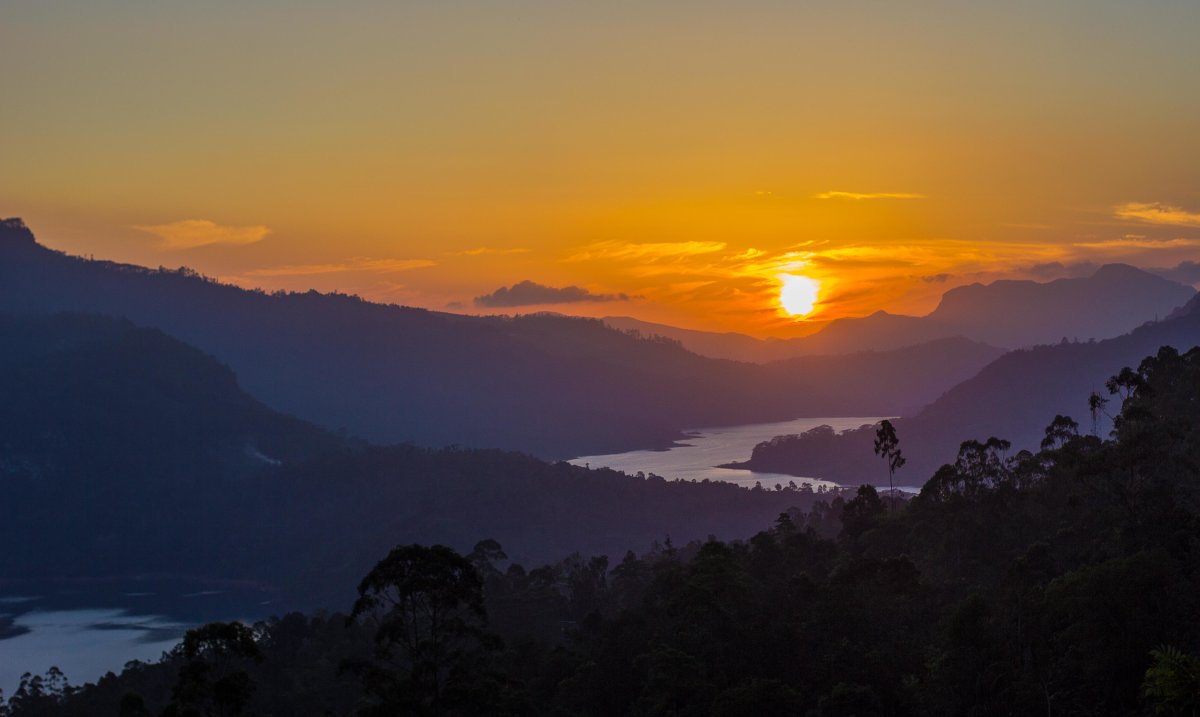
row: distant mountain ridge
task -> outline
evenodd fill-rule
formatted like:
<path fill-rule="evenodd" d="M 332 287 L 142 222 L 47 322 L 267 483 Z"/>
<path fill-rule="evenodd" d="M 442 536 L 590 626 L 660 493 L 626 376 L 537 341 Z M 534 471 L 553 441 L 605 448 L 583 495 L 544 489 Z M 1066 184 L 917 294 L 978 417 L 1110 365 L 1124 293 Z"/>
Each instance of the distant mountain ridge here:
<path fill-rule="evenodd" d="M 975 283 L 947 290 L 934 311 L 925 316 L 908 316 L 879 311 L 867 316 L 835 319 L 811 335 L 788 339 L 758 339 L 743 334 L 704 332 L 642 322 L 628 317 L 609 317 L 604 320 L 614 327 L 676 339 L 692 350 L 708 356 L 761 363 L 803 355 L 840 354 L 868 350 L 892 350 L 956 335 L 1008 349 L 1058 342 L 1063 338 L 1084 340 L 1111 338 L 1128 332 L 1147 321 L 1164 318 L 1197 294 L 1193 288 L 1125 264 L 1110 264 L 1099 267 L 1090 277 L 1058 279 L 1043 283 L 1025 280 L 1001 280 L 986 284 Z"/>
<path fill-rule="evenodd" d="M 1088 277 L 1057 279 L 1046 283 L 1006 280 L 957 287 L 946 292 L 938 306 L 927 318 L 977 340 L 1012 348 L 1056 342 L 1063 338 L 1083 340 L 1111 338 L 1132 330 L 1145 322 L 1163 318 L 1196 295 L 1195 289 L 1124 264 L 1105 264 Z"/>
<path fill-rule="evenodd" d="M 811 362 L 801 371 L 716 360 L 696 355 L 669 341 L 641 339 L 607 328 L 600 321 L 542 315 L 518 317 L 466 316 L 368 302 L 354 297 L 313 292 L 269 295 L 215 282 L 188 270 L 159 270 L 72 257 L 37 244 L 22 223 L 10 221 L 0 226 L 0 311 L 26 315 L 86 311 L 127 318 L 136 324 L 155 327 L 198 347 L 231 367 L 248 393 L 277 410 L 378 443 L 411 442 L 429 446 L 460 445 L 518 450 L 553 459 L 667 445 L 688 428 L 783 420 L 801 416 L 848 415 L 835 380 L 841 361 Z M 854 405 L 872 415 L 891 415 L 899 408 L 926 402 L 952 385 L 945 377 L 934 386 L 923 379 L 912 384 L 929 387 L 930 395 L 878 392 L 871 406 Z M 946 345 L 947 355 L 925 356 L 946 377 L 971 374 L 987 361 L 977 348 Z M 877 354 L 860 360 L 881 365 L 892 359 Z"/>

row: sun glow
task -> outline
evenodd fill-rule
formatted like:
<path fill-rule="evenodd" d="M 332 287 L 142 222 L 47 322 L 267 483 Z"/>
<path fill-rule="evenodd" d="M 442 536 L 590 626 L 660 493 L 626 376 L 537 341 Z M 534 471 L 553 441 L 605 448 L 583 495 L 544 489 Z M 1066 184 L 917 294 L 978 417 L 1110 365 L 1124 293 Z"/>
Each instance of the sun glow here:
<path fill-rule="evenodd" d="M 812 312 L 819 295 L 820 283 L 814 279 L 804 276 L 786 274 L 781 276 L 782 284 L 780 295 L 780 302 L 784 310 L 791 315 L 806 315 Z"/>

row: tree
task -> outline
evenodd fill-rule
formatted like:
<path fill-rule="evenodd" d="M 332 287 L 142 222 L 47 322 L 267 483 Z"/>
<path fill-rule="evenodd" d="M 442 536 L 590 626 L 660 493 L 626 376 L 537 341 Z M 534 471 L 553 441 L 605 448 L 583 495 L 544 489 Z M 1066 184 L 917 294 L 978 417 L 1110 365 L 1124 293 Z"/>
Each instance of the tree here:
<path fill-rule="evenodd" d="M 395 548 L 362 579 L 350 620 L 365 619 L 375 623 L 375 662 L 347 665 L 361 675 L 376 704 L 364 711 L 368 714 L 402 713 L 439 715 L 451 712 L 470 700 L 481 680 L 481 664 L 486 653 L 498 647 L 498 641 L 484 630 L 487 618 L 483 600 L 483 581 L 472 561 L 443 545 L 423 546 L 414 544 Z"/>
<path fill-rule="evenodd" d="M 887 511 L 874 487 L 869 485 L 863 485 L 858 488 L 856 497 L 846 503 L 842 511 L 843 537 L 849 539 L 852 543 L 868 530 L 874 527 L 876 521 Z"/>
<path fill-rule="evenodd" d="M 879 425 L 874 443 L 874 453 L 884 459 L 887 464 L 889 473 L 889 499 L 894 491 L 894 473 L 906 463 L 906 459 L 902 456 L 902 452 L 899 448 L 899 441 L 894 427 L 890 420 L 884 419 Z"/>
<path fill-rule="evenodd" d="M 1200 659 L 1187 654 L 1172 646 L 1161 646 L 1150 653 L 1155 662 L 1146 671 L 1143 686 L 1143 694 L 1154 703 L 1156 712 L 1161 713 L 1172 711 L 1178 714 L 1189 714 L 1194 715 L 1200 712 Z"/>
<path fill-rule="evenodd" d="M 1088 403 L 1092 421 L 1092 434 L 1098 437 L 1099 419 L 1102 414 L 1107 415 L 1103 407 L 1110 401 L 1097 392 L 1093 391 L 1089 396 Z"/>
<path fill-rule="evenodd" d="M 1055 416 L 1052 422 L 1045 430 L 1045 436 L 1041 443 L 1041 448 L 1046 451 L 1060 448 L 1079 436 L 1078 429 L 1078 423 L 1069 417 L 1060 414 Z"/>
<path fill-rule="evenodd" d="M 177 651 L 184 661 L 172 693 L 172 701 L 163 715 L 207 715 L 223 717 L 241 715 L 255 692 L 255 683 L 242 667 L 249 661 L 258 661 L 262 659 L 253 629 L 242 623 L 234 621 L 225 623 L 215 622 L 188 631 Z"/>

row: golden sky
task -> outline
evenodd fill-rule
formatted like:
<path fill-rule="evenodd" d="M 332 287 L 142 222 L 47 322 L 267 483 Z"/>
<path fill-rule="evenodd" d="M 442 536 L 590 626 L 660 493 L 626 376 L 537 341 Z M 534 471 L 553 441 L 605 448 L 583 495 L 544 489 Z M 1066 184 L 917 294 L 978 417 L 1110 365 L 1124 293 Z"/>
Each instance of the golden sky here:
<path fill-rule="evenodd" d="M 1112 260 L 1161 269 L 1200 259 L 1200 4 L 1193 0 L 983 3 L 622 1 L 392 2 L 290 0 L 176 3 L 14 0 L 0 14 L 0 216 L 23 216 L 45 244 L 71 252 L 156 266 L 186 266 L 244 286 L 351 291 L 376 300 L 467 312 L 551 310 L 590 315 L 627 315 L 691 327 L 781 336 L 808 330 L 814 321 L 876 311 L 923 313 L 952 285 L 1001 277 L 1054 278 Z M 807 320 L 789 317 L 779 307 L 781 276 L 790 272 L 821 282 L 819 302 Z M 574 291 L 542 294 L 570 303 L 480 306 L 473 299 L 524 281 Z"/>

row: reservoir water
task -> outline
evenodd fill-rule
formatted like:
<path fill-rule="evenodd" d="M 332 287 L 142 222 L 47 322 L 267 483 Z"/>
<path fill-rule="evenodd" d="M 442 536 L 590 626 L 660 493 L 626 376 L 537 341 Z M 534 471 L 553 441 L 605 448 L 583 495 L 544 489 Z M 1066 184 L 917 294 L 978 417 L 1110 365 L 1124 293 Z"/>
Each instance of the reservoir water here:
<path fill-rule="evenodd" d="M 782 474 L 753 472 L 748 470 L 717 468 L 721 464 L 748 460 L 755 445 L 780 435 L 799 434 L 821 425 L 829 425 L 839 432 L 879 421 L 877 417 L 830 417 L 826 418 L 805 418 L 782 422 L 687 430 L 687 437 L 678 445 L 665 450 L 643 450 L 605 455 L 579 457 L 569 462 L 580 466 L 605 467 L 630 473 L 653 473 L 669 479 L 724 481 L 750 487 L 757 483 L 770 490 L 776 484 L 787 485 L 789 481 L 797 484 L 810 483 L 814 489 L 824 486 L 833 487 L 837 485 L 817 476 L 802 478 Z"/>
<path fill-rule="evenodd" d="M 0 687 L 6 699 L 14 693 L 24 672 L 42 676 L 52 665 L 61 669 L 72 686 L 95 681 L 109 671 L 119 673 L 128 660 L 155 661 L 177 644 L 188 628 L 210 621 L 240 619 L 253 622 L 272 613 L 272 595 L 250 586 L 193 579 L 146 577 L 119 581 L 99 580 L 6 581 L 0 585 Z"/>

